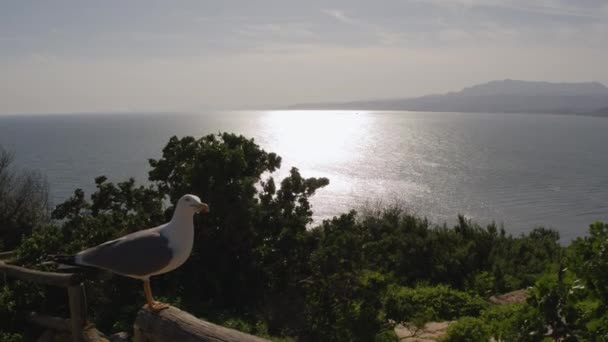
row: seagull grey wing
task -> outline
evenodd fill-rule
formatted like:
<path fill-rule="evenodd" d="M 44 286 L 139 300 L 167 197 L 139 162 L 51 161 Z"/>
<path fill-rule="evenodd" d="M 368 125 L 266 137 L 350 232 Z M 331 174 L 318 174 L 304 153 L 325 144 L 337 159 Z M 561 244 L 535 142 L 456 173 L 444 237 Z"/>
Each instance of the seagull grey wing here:
<path fill-rule="evenodd" d="M 108 270 L 112 272 L 124 275 L 141 276 L 146 276 L 161 270 L 170 263 L 173 253 L 169 246 L 168 239 L 160 234 L 159 230 L 145 230 L 130 234 L 122 238 L 110 241 L 79 253 L 82 263 L 88 265 Z"/>

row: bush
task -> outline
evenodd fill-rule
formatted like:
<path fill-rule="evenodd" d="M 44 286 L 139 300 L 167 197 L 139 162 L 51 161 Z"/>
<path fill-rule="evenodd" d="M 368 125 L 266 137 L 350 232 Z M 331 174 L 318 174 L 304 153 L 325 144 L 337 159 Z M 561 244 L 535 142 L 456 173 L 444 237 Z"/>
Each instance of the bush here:
<path fill-rule="evenodd" d="M 335 260 L 341 260 L 345 263 L 352 263 L 358 267 L 377 271 L 392 276 L 396 283 L 412 287 L 421 282 L 450 285 L 453 289 L 472 291 L 484 296 L 519 289 L 533 284 L 536 278 L 546 270 L 548 265 L 555 263 L 562 248 L 558 243 L 559 236 L 556 232 L 539 228 L 527 235 L 512 238 L 493 224 L 483 228 L 461 217 L 458 224 L 452 228 L 445 226 L 433 226 L 425 219 L 408 214 L 400 207 L 389 207 L 382 210 L 362 209 L 363 214 L 352 212 L 350 221 L 332 220 L 325 223 L 319 229 L 331 236 L 336 245 L 327 248 L 343 248 L 337 244 L 347 243 L 361 247 L 350 248 L 350 254 Z"/>
<path fill-rule="evenodd" d="M 358 272 L 340 272 L 323 276 L 322 274 L 314 275 L 307 286 L 307 293 L 305 311 L 309 330 L 303 335 L 307 340 L 318 341 L 371 341 L 384 335 L 376 337 L 382 330 L 390 328 L 383 310 L 381 299 L 386 286 L 386 278 L 378 273 L 365 270 Z"/>
<path fill-rule="evenodd" d="M 474 317 L 463 317 L 449 327 L 447 335 L 441 340 L 445 342 L 479 342 L 488 341 L 491 336 L 489 330 L 482 320 Z"/>
<path fill-rule="evenodd" d="M 0 251 L 5 250 L 11 250 L 17 246 L 21 241 L 23 237 L 29 234 L 34 230 L 48 223 L 49 215 L 48 204 L 48 185 L 41 175 L 33 171 L 21 170 L 18 172 L 12 169 L 13 156 L 0 146 Z"/>
<path fill-rule="evenodd" d="M 22 335 L 15 333 L 11 333 L 1 332 L 0 330 L 0 342 L 21 342 L 24 340 Z"/>
<path fill-rule="evenodd" d="M 426 314 L 426 320 L 452 320 L 464 316 L 478 316 L 482 310 L 490 305 L 481 297 L 452 289 L 446 285 L 430 286 L 419 286 L 415 288 L 410 288 L 393 285 L 390 285 L 385 300 L 385 306 L 387 317 L 397 322 L 403 322 L 415 320 L 421 312 Z"/>
<path fill-rule="evenodd" d="M 392 329 L 387 329 L 383 330 L 377 334 L 374 338 L 374 342 L 398 342 L 399 340 L 398 336 L 397 335 L 394 330 L 394 329 L 390 328 Z"/>
<path fill-rule="evenodd" d="M 608 307 L 608 223 L 596 222 L 589 227 L 589 236 L 576 239 L 572 244 L 569 250 L 568 256 L 570 264 L 574 267 L 574 271 L 579 278 L 584 281 L 590 291 L 592 291 L 595 297 L 602 301 L 604 306 Z"/>
<path fill-rule="evenodd" d="M 500 341 L 539 341 L 543 339 L 546 330 L 546 326 L 544 322 L 540 317 L 539 311 L 527 304 L 509 304 L 505 305 L 493 305 L 482 312 L 481 319 L 489 330 L 490 334 L 496 339 Z"/>

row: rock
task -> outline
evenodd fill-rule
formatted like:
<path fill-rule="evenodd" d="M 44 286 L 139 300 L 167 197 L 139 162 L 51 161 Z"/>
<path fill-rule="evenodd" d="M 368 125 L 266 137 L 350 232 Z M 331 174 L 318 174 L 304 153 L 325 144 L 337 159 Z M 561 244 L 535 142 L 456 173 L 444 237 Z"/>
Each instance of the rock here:
<path fill-rule="evenodd" d="M 120 332 L 111 335 L 108 337 L 110 342 L 127 342 L 131 341 L 130 336 L 127 332 Z"/>
<path fill-rule="evenodd" d="M 446 321 L 442 322 L 429 322 L 424 325 L 424 327 L 418 328 L 413 326 L 398 324 L 395 328 L 395 332 L 398 337 L 400 342 L 420 342 L 435 341 L 446 334 L 448 327 L 456 321 Z"/>
<path fill-rule="evenodd" d="M 529 295 L 528 290 L 524 289 L 518 290 L 503 294 L 490 297 L 489 300 L 491 303 L 500 305 L 507 304 L 516 304 L 525 303 Z"/>

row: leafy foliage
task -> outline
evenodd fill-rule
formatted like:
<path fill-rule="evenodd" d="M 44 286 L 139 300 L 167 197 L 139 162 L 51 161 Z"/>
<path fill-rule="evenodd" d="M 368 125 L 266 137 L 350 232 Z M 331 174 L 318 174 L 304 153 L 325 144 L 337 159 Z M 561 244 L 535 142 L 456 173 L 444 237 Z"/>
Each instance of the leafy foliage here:
<path fill-rule="evenodd" d="M 13 155 L 5 150 L 0 145 L 0 250 L 11 250 L 19 244 L 23 237 L 46 223 L 48 218 L 48 187 L 45 180 L 40 174 L 30 171 L 24 171 L 16 172 L 11 166 L 13 159 Z"/>
<path fill-rule="evenodd" d="M 588 236 L 576 239 L 566 251 L 565 256 L 558 268 L 548 272 L 539 279 L 534 287 L 529 304 L 537 310 L 545 326 L 549 326 L 553 337 L 568 341 L 608 339 L 608 291 L 608 278 L 606 274 L 608 267 L 608 260 L 606 252 L 608 245 L 608 225 L 598 222 L 591 225 Z"/>
<path fill-rule="evenodd" d="M 588 287 L 592 295 L 600 301 L 605 310 L 608 306 L 608 223 L 596 222 L 590 226 L 588 237 L 580 238 L 575 241 L 571 247 L 571 252 L 569 255 L 570 263 L 576 276 L 580 278 Z"/>
<path fill-rule="evenodd" d="M 608 235 L 606 225 L 602 223 L 594 223 L 590 228 L 589 236 L 576 239 L 570 246 L 561 252 L 557 263 L 552 265 L 540 276 L 530 290 L 530 297 L 526 305 L 520 305 L 490 308 L 482 314 L 482 319 L 487 322 L 493 335 L 506 341 L 542 341 L 548 338 L 564 341 L 603 340 L 608 339 L 608 313 L 606 309 L 606 297 L 604 292 L 606 281 L 602 268 L 606 261 L 604 253 Z"/>
<path fill-rule="evenodd" d="M 461 217 L 455 227 L 431 224 L 428 220 L 409 214 L 398 206 L 345 213 L 313 227 L 310 197 L 330 182 L 324 178 L 305 178 L 293 167 L 286 178 L 276 182 L 272 173 L 281 167 L 281 158 L 260 148 L 253 140 L 230 133 L 200 137 L 170 138 L 159 160 L 150 160 L 149 185 L 136 185 L 133 179 L 112 184 L 103 175 L 95 179 L 96 191 L 88 197 L 80 190 L 45 217 L 45 207 L 32 207 L 24 222 L 33 222 L 16 250 L 20 262 L 36 268 L 52 254 L 69 254 L 140 229 L 157 225 L 169 219 L 177 199 L 185 193 L 195 193 L 211 206 L 209 215 L 195 216 L 195 246 L 189 261 L 170 275 L 154 278 L 155 296 L 200 316 L 263 336 L 291 336 L 304 341 L 396 341 L 392 324 L 405 321 L 420 325 L 429 320 L 460 320 L 450 329 L 449 340 L 458 342 L 468 335 L 479 341 L 493 336 L 506 341 L 540 341 L 550 333 L 556 338 L 589 340 L 596 336 L 607 336 L 608 263 L 606 259 L 608 224 L 594 223 L 588 237 L 577 239 L 566 249 L 558 244 L 559 234 L 541 227 L 525 235 L 511 236 L 493 224 L 483 227 Z M 117 277 L 87 284 L 91 318 L 104 331 L 129 330 L 141 299 L 141 284 L 132 280 Z M 31 310 L 66 314 L 65 297 L 50 289 L 0 278 L 0 330 L 8 335 L 25 329 L 23 313 Z M 484 301 L 489 295 L 531 286 L 531 299 L 525 304 L 496 307 Z M 0 195 L 22 199 L 23 187 Z"/>
<path fill-rule="evenodd" d="M 15 333 L 12 333 L 0 332 L 0 342 L 19 342 L 23 341 L 23 336 L 19 334 Z"/>
<path fill-rule="evenodd" d="M 483 311 L 480 317 L 481 321 L 485 324 L 490 333 L 495 339 L 503 341 L 542 341 L 546 332 L 546 326 L 537 309 L 527 304 L 508 304 L 506 305 L 494 305 L 489 307 Z"/>
<path fill-rule="evenodd" d="M 478 318 L 470 317 L 463 317 L 454 324 L 449 327 L 447 335 L 441 340 L 447 342 L 489 341 L 491 336 L 489 331 L 483 321 Z"/>
<path fill-rule="evenodd" d="M 441 320 L 453 320 L 465 316 L 478 316 L 482 310 L 490 304 L 481 297 L 463 292 L 454 290 L 444 285 L 432 286 L 419 286 L 415 288 L 407 288 L 394 285 L 390 287 L 386 297 L 386 310 L 388 318 L 398 322 L 406 322 L 411 321 L 417 317 L 420 313 L 425 313 L 428 320 L 438 321 Z"/>
<path fill-rule="evenodd" d="M 195 220 L 196 231 L 195 248 L 187 264 L 180 268 L 172 278 L 178 280 L 170 287 L 181 286 L 184 290 L 183 296 L 188 298 L 189 309 L 202 314 L 199 308 L 229 310 L 242 314 L 247 312 L 253 307 L 264 307 L 264 314 L 273 322 L 277 321 L 300 320 L 297 312 L 291 313 L 281 307 L 294 307 L 294 300 L 302 300 L 300 281 L 305 278 L 308 268 L 307 261 L 314 246 L 314 241 L 305 228 L 312 220 L 312 212 L 308 199 L 318 189 L 328 184 L 328 179 L 303 178 L 297 169 L 291 169 L 290 175 L 281 182 L 278 190 L 271 176 L 261 182 L 262 176 L 279 168 L 281 160 L 277 155 L 263 151 L 251 140 L 231 134 L 221 134 L 217 136 L 210 135 L 197 140 L 190 137 L 180 139 L 173 137 L 164 149 L 162 159 L 150 161 L 150 178 L 162 193 L 167 195 L 173 204 L 185 193 L 197 194 L 212 207 L 210 214 Z"/>

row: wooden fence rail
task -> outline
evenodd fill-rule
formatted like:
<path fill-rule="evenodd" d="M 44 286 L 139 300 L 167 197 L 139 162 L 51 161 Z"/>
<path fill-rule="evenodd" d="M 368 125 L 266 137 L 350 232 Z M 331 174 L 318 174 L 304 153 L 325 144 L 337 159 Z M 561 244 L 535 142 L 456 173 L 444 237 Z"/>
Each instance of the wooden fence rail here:
<path fill-rule="evenodd" d="M 81 275 L 72 273 L 62 273 L 38 271 L 18 266 L 7 264 L 0 260 L 0 272 L 4 273 L 9 276 L 17 279 L 37 283 L 39 284 L 65 288 L 78 285 L 83 281 Z"/>
<path fill-rule="evenodd" d="M 6 275 L 21 280 L 46 285 L 66 288 L 68 296 L 70 312 L 70 316 L 69 325 L 73 341 L 78 342 L 82 342 L 86 341 L 84 331 L 85 326 L 87 323 L 86 302 L 82 275 L 74 273 L 62 273 L 38 271 L 14 265 L 8 264 L 4 260 L 13 254 L 9 252 L 3 252 L 0 261 L 0 272 Z M 40 315 L 34 313 L 30 314 L 30 321 L 37 323 L 47 323 L 51 325 L 63 324 L 61 318 Z M 45 324 L 40 325 L 45 326 Z"/>
<path fill-rule="evenodd" d="M 70 319 L 49 316 L 31 312 L 28 317 L 29 321 L 45 328 L 61 332 L 71 332 L 73 341 L 78 342 L 108 341 L 106 338 L 102 339 L 96 329 L 84 329 L 91 326 L 87 320 L 87 314 L 85 292 L 83 283 L 85 276 L 80 273 L 60 273 L 39 271 L 9 264 L 4 261 L 13 254 L 2 252 L 0 256 L 0 272 L 14 278 L 39 284 L 66 288 L 68 296 L 70 313 Z M 170 307 L 158 313 L 151 312 L 145 305 L 138 313 L 134 326 L 134 342 L 154 342 L 173 341 L 196 342 L 267 342 L 267 340 L 208 322 L 197 318 L 174 307 Z M 92 275 L 92 278 L 105 278 L 103 274 Z"/>
<path fill-rule="evenodd" d="M 134 342 L 158 342 L 169 341 L 192 342 L 269 342 L 267 340 L 208 322 L 197 318 L 189 314 L 174 307 L 170 307 L 157 313 L 153 313 L 145 306 L 138 313 L 134 326 Z"/>

